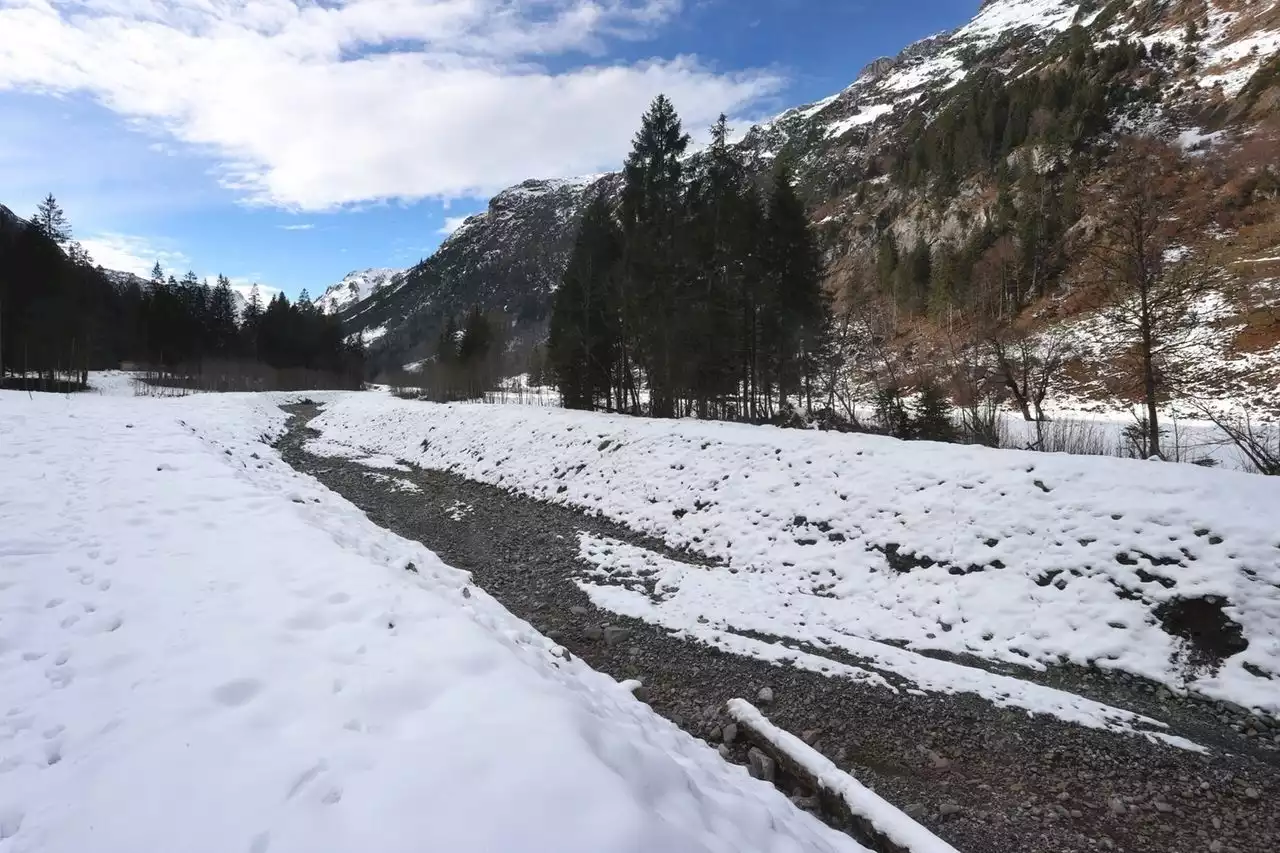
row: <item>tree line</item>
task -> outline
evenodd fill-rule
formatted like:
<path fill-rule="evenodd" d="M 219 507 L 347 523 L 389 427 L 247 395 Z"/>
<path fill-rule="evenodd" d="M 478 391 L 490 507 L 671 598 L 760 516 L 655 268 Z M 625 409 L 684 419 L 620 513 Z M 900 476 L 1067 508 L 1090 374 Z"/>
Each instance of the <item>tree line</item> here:
<path fill-rule="evenodd" d="M 552 309 L 547 355 L 548 368 L 568 408 L 601 408 L 667 417 L 694 415 L 704 418 L 766 419 L 791 400 L 810 405 L 829 390 L 823 380 L 831 368 L 831 306 L 822 285 L 822 259 L 788 161 L 781 159 L 761 189 L 729 143 L 730 130 L 723 115 L 712 129 L 710 147 L 698 158 L 686 158 L 690 141 L 669 99 L 659 94 L 644 115 L 623 170 L 623 188 L 617 200 L 601 193 L 589 203 Z"/>
<path fill-rule="evenodd" d="M 89 370 L 136 365 L 160 383 L 223 390 L 251 390 L 287 387 L 359 387 L 363 372 L 363 348 L 359 340 L 346 337 L 338 320 L 319 311 L 303 293 L 295 303 L 278 293 L 264 306 L 256 284 L 243 301 L 221 274 L 212 286 L 189 271 L 180 280 L 156 263 L 149 280 L 108 275 L 71 236 L 69 221 L 53 196 L 49 195 L 29 222 L 11 221 L 0 230 L 0 385 L 8 374 L 10 385 L 52 387 L 71 378 L 83 386 Z"/>

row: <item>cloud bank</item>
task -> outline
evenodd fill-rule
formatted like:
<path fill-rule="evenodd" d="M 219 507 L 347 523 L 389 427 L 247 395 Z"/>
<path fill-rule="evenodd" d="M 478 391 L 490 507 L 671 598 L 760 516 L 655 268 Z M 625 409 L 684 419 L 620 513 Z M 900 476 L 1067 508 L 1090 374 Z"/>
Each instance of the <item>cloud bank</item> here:
<path fill-rule="evenodd" d="M 181 0 L 0 0 L 0 89 L 87 94 L 121 117 L 218 159 L 221 182 L 252 202 L 311 212 L 373 201 L 483 196 L 530 176 L 564 176 L 614 167 L 621 161 L 642 110 L 657 92 L 669 94 L 691 128 L 706 126 L 720 112 L 739 113 L 780 88 L 781 78 L 767 71 L 721 73 L 688 56 L 625 64 L 608 60 L 609 45 L 649 38 L 681 10 L 678 0 Z"/>

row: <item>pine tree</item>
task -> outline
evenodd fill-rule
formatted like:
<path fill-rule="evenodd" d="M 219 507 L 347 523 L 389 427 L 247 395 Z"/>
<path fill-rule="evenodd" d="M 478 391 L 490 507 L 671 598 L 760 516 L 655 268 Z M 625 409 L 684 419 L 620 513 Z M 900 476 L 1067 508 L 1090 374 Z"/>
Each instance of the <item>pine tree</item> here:
<path fill-rule="evenodd" d="M 683 156 L 690 142 L 669 99 L 659 94 L 643 117 L 625 165 L 621 210 L 623 242 L 622 284 L 624 291 L 620 306 L 623 337 L 635 339 L 635 352 L 644 365 L 650 392 L 650 414 L 661 418 L 675 415 L 677 291 L 681 273 L 679 248 L 683 206 Z"/>
<path fill-rule="evenodd" d="M 802 394 L 810 407 L 830 327 L 830 304 L 822 285 L 821 260 L 803 203 L 797 194 L 789 165 L 784 161 L 776 169 L 769 204 L 765 250 L 765 267 L 772 308 L 776 317 L 769 342 L 780 402 L 785 402 L 790 394 Z"/>
<path fill-rule="evenodd" d="M 210 296 L 209 307 L 209 333 L 213 350 L 223 356 L 229 356 L 234 348 L 237 333 L 235 301 L 229 280 L 223 275 L 219 274 Z"/>
<path fill-rule="evenodd" d="M 31 221 L 39 233 L 61 246 L 67 243 L 71 238 L 71 227 L 63 211 L 52 194 L 48 194 L 39 204 L 36 212 Z"/>
<path fill-rule="evenodd" d="M 621 250 L 621 238 L 605 195 L 601 194 L 592 200 L 584 213 L 572 253 L 560 286 L 554 295 L 547 356 L 566 408 L 591 409 L 600 398 L 609 401 L 612 397 L 616 352 L 619 346 L 618 312 L 614 300 Z"/>

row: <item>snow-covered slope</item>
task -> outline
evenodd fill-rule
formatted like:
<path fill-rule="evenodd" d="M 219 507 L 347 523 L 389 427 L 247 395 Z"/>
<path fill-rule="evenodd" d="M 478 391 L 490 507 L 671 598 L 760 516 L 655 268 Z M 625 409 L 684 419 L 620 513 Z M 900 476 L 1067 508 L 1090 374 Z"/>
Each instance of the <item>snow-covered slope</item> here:
<path fill-rule="evenodd" d="M 967 654 L 1017 668 L 1068 662 L 1124 671 L 1209 697 L 1280 715 L 1280 538 L 1272 516 L 1280 501 L 1280 481 L 1241 473 L 1143 461 L 1063 456 L 719 423 L 657 421 L 518 406 L 439 406 L 365 394 L 341 398 L 310 424 L 321 431 L 313 450 L 338 456 L 374 452 L 584 508 L 724 561 L 729 568 L 709 570 L 596 538 L 582 541 L 582 557 L 592 566 L 583 583 L 599 605 L 687 632 L 718 632 L 737 645 L 759 636 L 781 637 L 871 660 L 927 689 L 980 689 L 1010 697 L 1023 688 L 973 686 L 973 674 L 942 673 L 902 649 Z"/>
<path fill-rule="evenodd" d="M 178 851 L 185 853 L 349 853 L 356 850 L 553 853 L 622 853 L 626 851 L 862 851 L 850 838 L 828 828 L 640 703 L 623 687 L 560 650 L 422 547 L 381 530 L 350 504 L 290 469 L 263 440 L 283 426 L 275 395 L 212 395 L 169 400 L 0 393 L 0 687 L 0 849 L 7 853 Z"/>
<path fill-rule="evenodd" d="M 341 281 L 326 288 L 322 295 L 315 300 L 315 304 L 323 313 L 336 314 L 386 288 L 397 286 L 404 270 L 388 268 L 371 268 L 350 272 Z"/>

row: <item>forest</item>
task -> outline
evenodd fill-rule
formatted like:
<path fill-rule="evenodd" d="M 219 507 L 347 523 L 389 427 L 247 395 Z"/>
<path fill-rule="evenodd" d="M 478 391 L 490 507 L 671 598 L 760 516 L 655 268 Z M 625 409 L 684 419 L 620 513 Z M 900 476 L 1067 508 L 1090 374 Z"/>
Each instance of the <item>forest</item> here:
<path fill-rule="evenodd" d="M 765 419 L 775 416 L 785 400 L 800 398 L 812 409 L 814 400 L 825 396 L 819 381 L 831 359 L 831 305 L 822 284 L 822 260 L 789 164 L 783 159 L 761 187 L 747 171 L 728 142 L 730 131 L 723 116 L 712 130 L 712 140 L 703 157 L 685 159 L 690 140 L 669 100 L 659 95 L 644 115 L 623 170 L 624 184 L 617 203 L 602 194 L 588 205 L 562 282 L 554 297 L 547 353 L 548 366 L 568 408 L 602 408 L 666 417 Z"/>
<path fill-rule="evenodd" d="M 264 305 L 256 286 L 241 300 L 226 277 L 219 275 L 213 285 L 189 272 L 179 279 L 156 264 L 148 281 L 98 268 L 72 236 L 70 224 L 56 199 L 50 194 L 29 222 L 13 218 L 0 222 L 0 385 L 56 391 L 84 388 L 88 371 L 129 365 L 141 371 L 153 384 L 210 390 L 286 390 L 327 387 L 359 388 L 363 380 L 363 349 L 358 339 L 347 339 L 337 319 L 321 313 L 303 293 L 295 304 L 279 293 Z"/>

